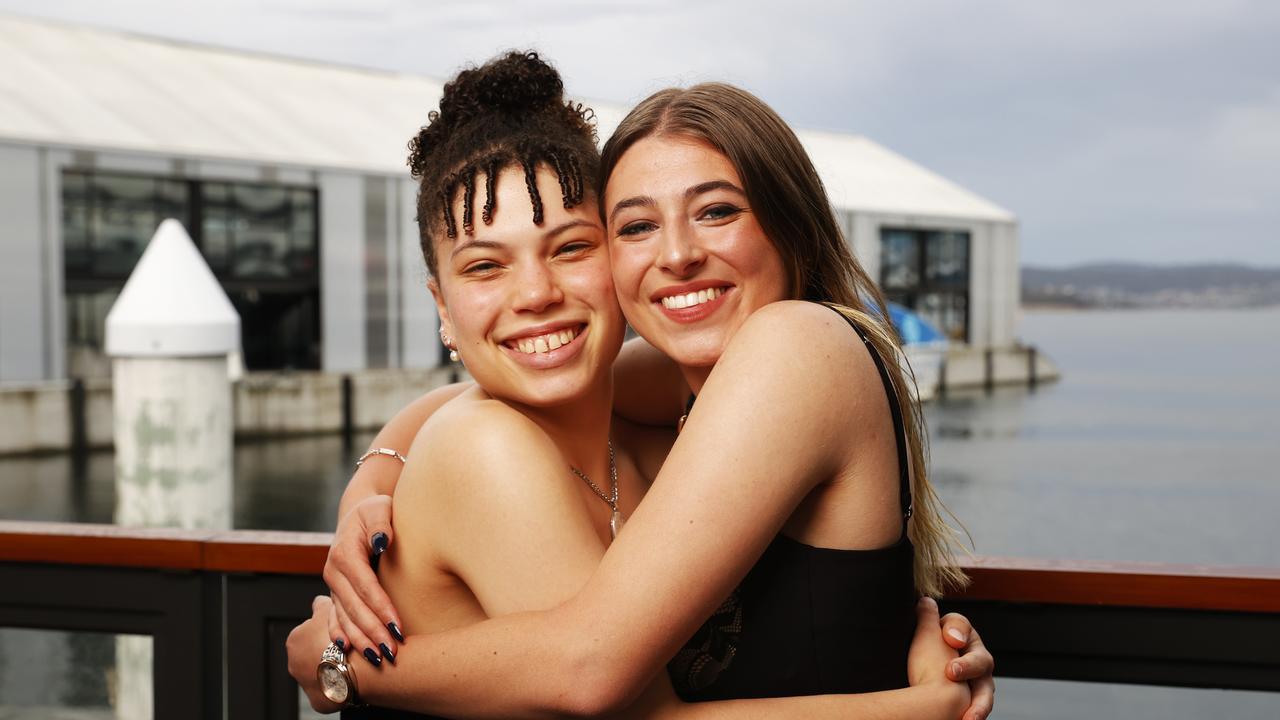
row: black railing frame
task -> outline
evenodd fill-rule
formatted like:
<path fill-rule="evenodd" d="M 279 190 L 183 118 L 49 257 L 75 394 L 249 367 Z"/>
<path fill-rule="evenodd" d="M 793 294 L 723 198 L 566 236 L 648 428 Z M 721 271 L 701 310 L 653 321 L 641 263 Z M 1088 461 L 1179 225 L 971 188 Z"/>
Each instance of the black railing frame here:
<path fill-rule="evenodd" d="M 222 719 L 297 718 L 299 690 L 288 673 L 284 642 L 290 630 L 310 614 L 311 598 L 326 591 L 316 571 L 323 562 L 323 548 L 313 539 L 291 544 L 287 537 L 253 538 L 250 549 L 232 546 L 231 552 L 206 539 L 198 555 L 175 560 L 140 559 L 135 550 L 127 550 L 128 563 L 187 563 L 188 569 L 117 566 L 75 555 L 86 564 L 65 564 L 35 550 L 10 553 L 15 560 L 0 561 L 0 627 L 149 635 L 153 638 L 155 718 Z M 1181 584 L 1166 592 L 1145 595 L 1150 605 L 1090 603 L 1096 586 L 1127 589 L 1150 582 L 1141 569 L 1120 569 L 1112 576 L 1076 572 L 1066 585 L 1008 562 L 974 571 L 994 573 L 979 590 L 996 594 L 943 601 L 943 611 L 957 610 L 970 618 L 997 659 L 997 676 L 1075 681 L 1252 690 L 1280 692 L 1280 609 L 1274 601 L 1256 602 L 1209 577 L 1173 578 Z M 57 553 L 82 553 L 100 540 L 77 537 Z M 1206 600 L 1177 595 L 1189 586 L 1198 591 L 1214 588 Z M 1249 588 L 1277 588 L 1273 570 Z M 1024 584 L 998 587 L 1002 576 Z"/>

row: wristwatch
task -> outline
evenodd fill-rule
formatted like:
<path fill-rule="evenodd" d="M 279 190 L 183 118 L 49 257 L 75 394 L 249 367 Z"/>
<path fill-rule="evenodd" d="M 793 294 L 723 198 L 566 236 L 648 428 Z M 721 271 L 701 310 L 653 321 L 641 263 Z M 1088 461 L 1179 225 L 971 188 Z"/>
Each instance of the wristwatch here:
<path fill-rule="evenodd" d="M 330 643 L 323 652 L 317 670 L 317 675 L 323 695 L 331 701 L 345 707 L 351 707 L 359 704 L 355 680 L 342 649 L 335 643 Z"/>

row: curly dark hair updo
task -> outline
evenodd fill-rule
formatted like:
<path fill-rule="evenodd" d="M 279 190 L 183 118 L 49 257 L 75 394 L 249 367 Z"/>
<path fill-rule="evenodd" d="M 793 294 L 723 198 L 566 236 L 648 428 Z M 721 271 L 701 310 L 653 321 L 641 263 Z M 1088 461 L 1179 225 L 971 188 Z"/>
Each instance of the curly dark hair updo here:
<path fill-rule="evenodd" d="M 408 166 L 419 183 L 417 210 L 421 247 L 429 270 L 434 277 L 437 269 L 433 240 L 441 230 L 451 239 L 458 235 L 458 223 L 451 206 L 458 190 L 463 191 L 462 231 L 473 233 L 477 173 L 484 173 L 484 196 L 480 219 L 490 225 L 496 210 L 495 177 L 506 167 L 518 165 L 522 168 L 537 225 L 543 222 L 543 203 L 535 181 L 537 168 L 544 165 L 556 173 L 565 209 L 579 205 L 593 188 L 599 165 L 593 111 L 565 99 L 562 80 L 557 71 L 534 52 L 510 52 L 475 68 L 465 69 L 444 86 L 439 110 L 428 114 L 429 123 L 409 142 Z"/>

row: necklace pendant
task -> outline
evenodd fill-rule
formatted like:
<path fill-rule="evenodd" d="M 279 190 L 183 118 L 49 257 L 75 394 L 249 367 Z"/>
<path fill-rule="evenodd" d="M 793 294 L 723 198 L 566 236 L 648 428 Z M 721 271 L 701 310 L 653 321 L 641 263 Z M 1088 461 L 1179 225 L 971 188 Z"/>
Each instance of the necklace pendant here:
<path fill-rule="evenodd" d="M 616 538 L 621 531 L 625 522 L 621 513 L 621 512 L 616 509 L 612 511 L 609 524 L 612 538 Z"/>

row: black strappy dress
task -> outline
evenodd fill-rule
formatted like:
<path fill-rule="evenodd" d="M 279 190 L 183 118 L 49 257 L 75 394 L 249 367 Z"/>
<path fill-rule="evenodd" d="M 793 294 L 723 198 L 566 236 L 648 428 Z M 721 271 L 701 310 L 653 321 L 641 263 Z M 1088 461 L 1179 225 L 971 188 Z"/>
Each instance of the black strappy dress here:
<path fill-rule="evenodd" d="M 845 550 L 811 547 L 779 533 L 731 596 L 714 613 L 666 666 L 677 694 L 685 701 L 696 701 L 871 692 L 907 686 L 907 654 L 915 626 L 916 593 L 913 576 L 913 549 L 905 530 L 911 507 L 906 431 L 895 391 L 883 360 L 860 327 L 833 308 L 857 333 L 875 362 L 888 398 L 896 436 L 903 529 L 899 540 L 890 547 L 872 550 Z M 421 720 L 432 716 L 375 708 L 342 711 L 342 720 Z"/>
<path fill-rule="evenodd" d="M 874 550 L 845 550 L 811 547 L 779 533 L 733 594 L 698 631 L 667 666 L 674 686 L 681 699 L 692 701 L 867 692 L 907 686 L 906 661 L 915 623 L 916 593 L 913 576 L 913 548 L 905 532 L 911 505 L 906 433 L 896 393 L 883 360 L 860 327 L 833 308 L 857 332 L 875 362 L 888 398 L 896 436 L 903 532 L 894 545 Z"/>

